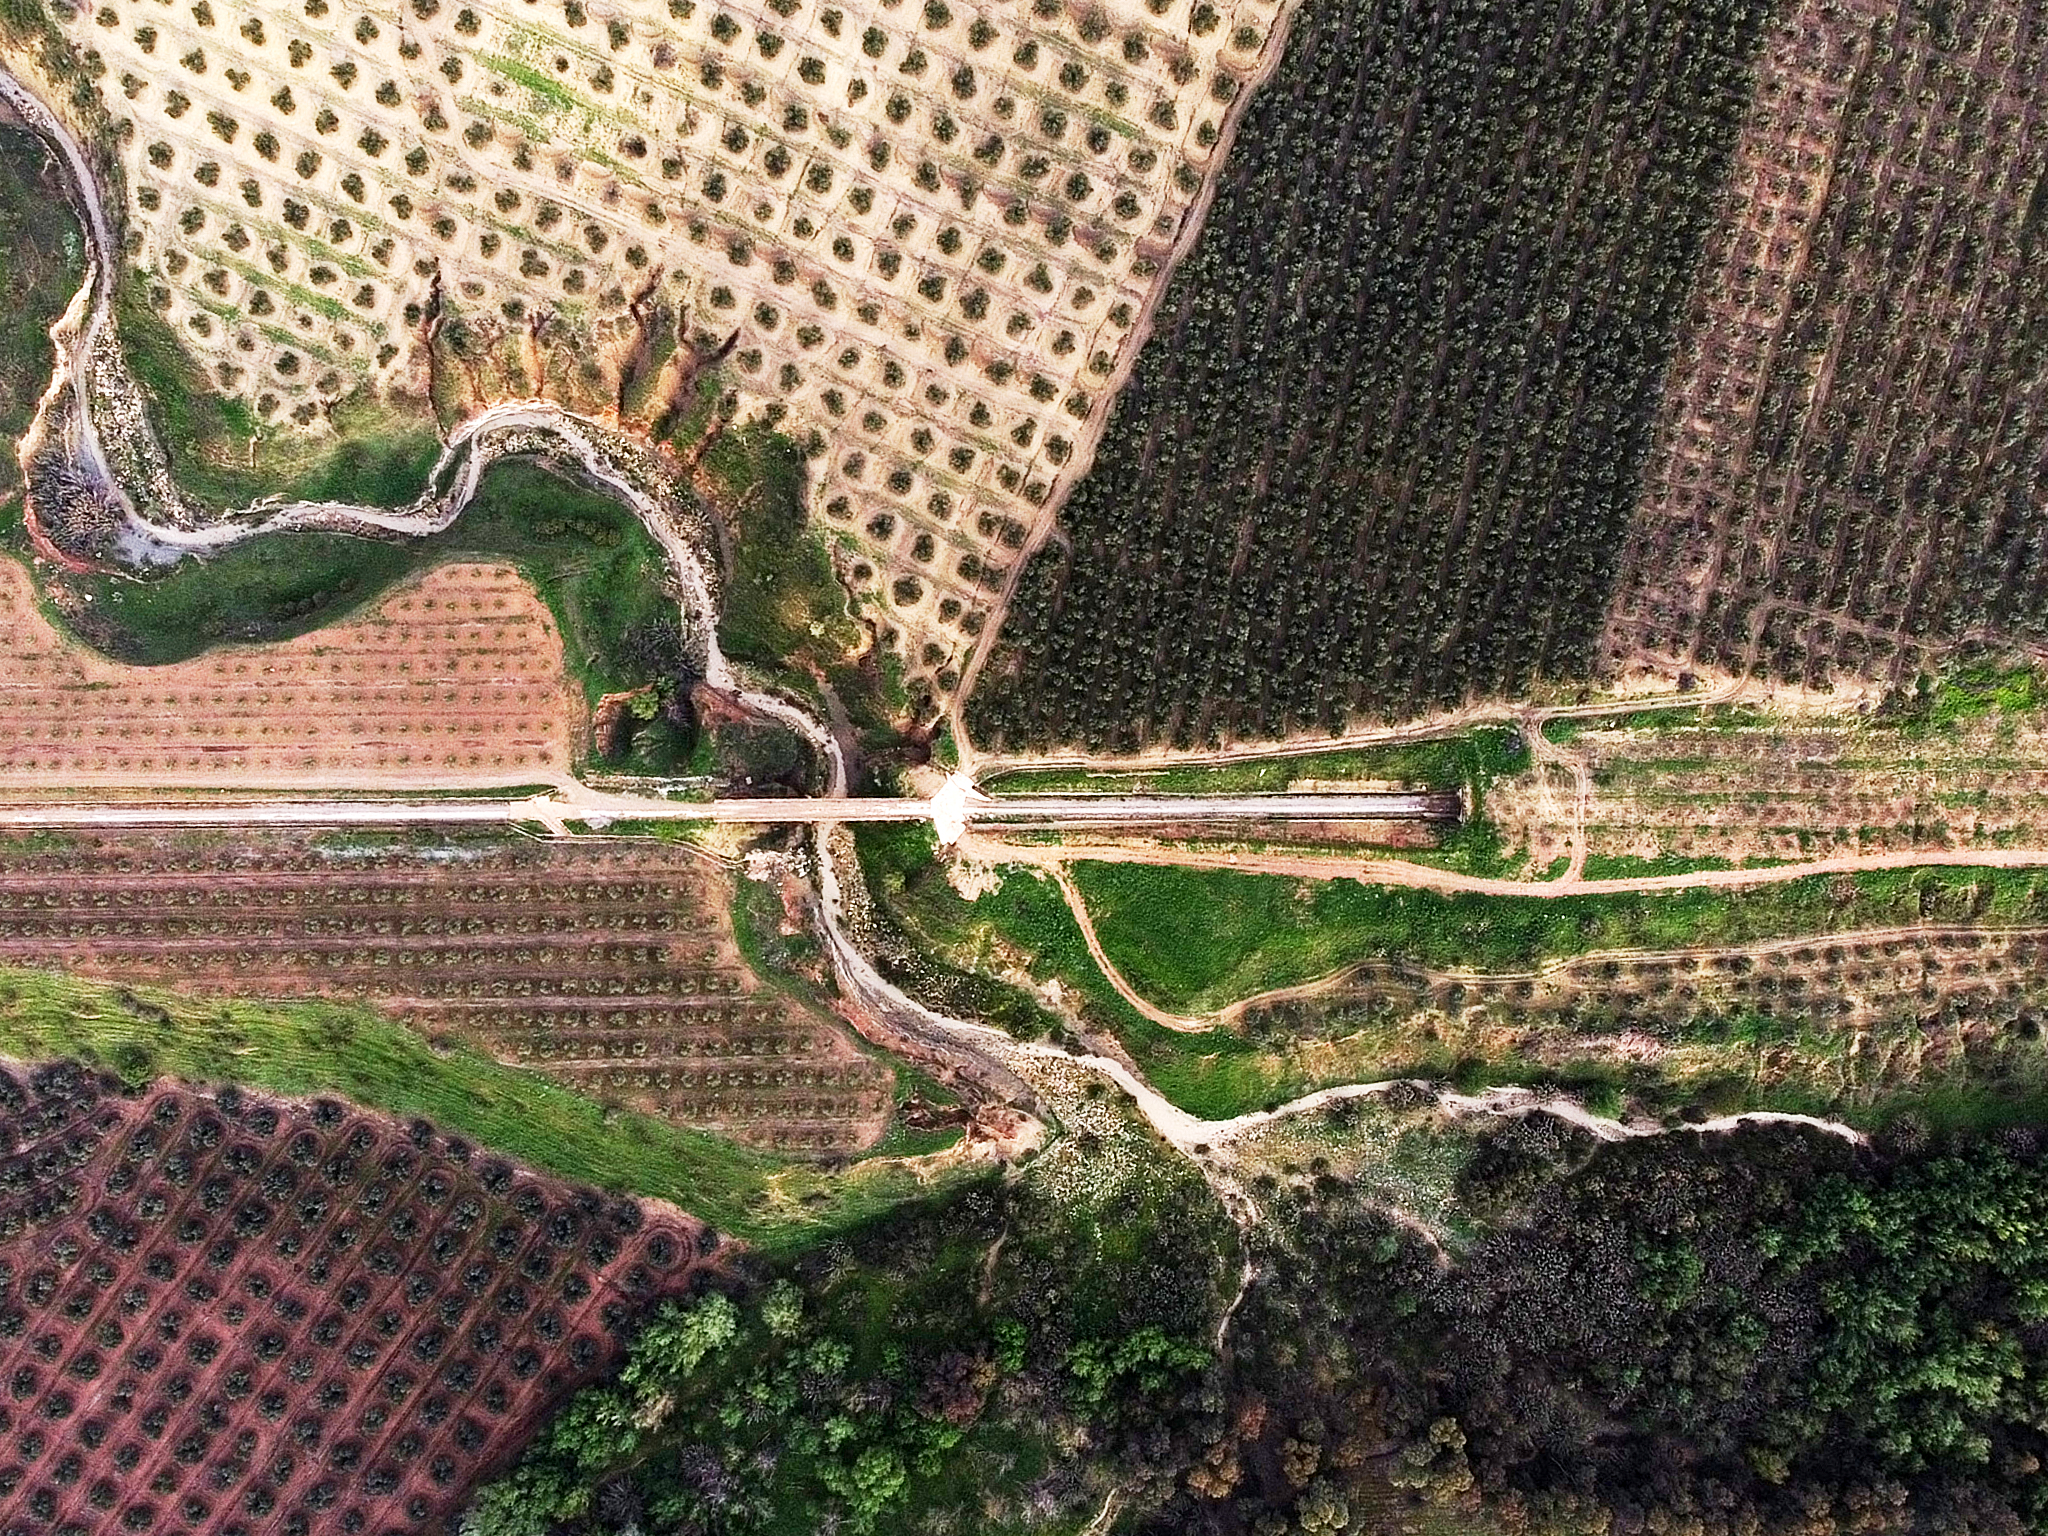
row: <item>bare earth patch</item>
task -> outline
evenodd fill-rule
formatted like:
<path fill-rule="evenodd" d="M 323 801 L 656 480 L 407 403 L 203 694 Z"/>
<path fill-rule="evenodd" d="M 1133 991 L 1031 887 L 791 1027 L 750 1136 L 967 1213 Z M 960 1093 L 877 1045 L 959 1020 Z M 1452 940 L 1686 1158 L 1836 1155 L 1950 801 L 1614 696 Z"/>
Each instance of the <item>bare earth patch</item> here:
<path fill-rule="evenodd" d="M 171 666 L 139 667 L 110 662 L 63 636 L 39 609 L 30 575 L 13 561 L 0 561 L 0 642 L 10 662 L 0 682 L 0 788 L 64 786 L 414 788 L 498 785 L 563 777 L 569 772 L 574 711 L 555 622 L 528 584 L 510 566 L 442 565 L 396 591 L 367 614 L 281 645 L 223 648 Z"/>

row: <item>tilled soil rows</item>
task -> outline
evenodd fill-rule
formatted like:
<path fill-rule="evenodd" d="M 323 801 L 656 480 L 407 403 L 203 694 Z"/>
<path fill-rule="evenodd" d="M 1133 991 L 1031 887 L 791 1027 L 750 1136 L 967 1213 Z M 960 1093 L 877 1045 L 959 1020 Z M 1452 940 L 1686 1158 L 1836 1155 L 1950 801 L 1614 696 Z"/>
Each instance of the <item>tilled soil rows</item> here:
<path fill-rule="evenodd" d="M 88 785 L 334 787 L 494 785 L 558 777 L 570 768 L 572 704 L 565 679 L 560 638 L 550 613 L 516 571 L 505 566 L 449 565 L 434 569 L 361 616 L 280 645 L 221 648 L 182 663 L 143 668 L 111 662 L 69 641 L 43 616 L 30 575 L 13 561 L 0 561 L 0 638 L 11 661 L 0 687 L 0 786 Z"/>
<path fill-rule="evenodd" d="M 551 1406 L 618 1357 L 627 1330 L 659 1298 L 681 1295 L 720 1257 L 720 1239 L 701 1224 L 535 1176 L 416 1122 L 406 1127 L 325 1098 L 309 1104 L 161 1084 L 136 1096 L 72 1066 L 0 1073 L 0 1376 L 10 1389 L 0 1415 L 0 1531 L 286 1534 L 338 1531 L 408 1536 L 449 1522 L 478 1478 L 505 1463 Z"/>
<path fill-rule="evenodd" d="M 1647 728 L 1598 725 L 1575 734 L 1569 748 L 1590 774 L 1585 819 L 1586 848 L 1596 857 L 1759 859 L 1797 860 L 1822 854 L 2008 848 L 2035 845 L 2048 833 L 2048 734 L 2033 718 L 1998 712 L 1928 731 L 1874 729 L 1859 717 Z M 1569 854 L 1570 832 L 1539 780 L 1527 775 L 1495 784 L 1486 808 L 1510 845 L 1528 846 L 1536 868 Z"/>
<path fill-rule="evenodd" d="M 596 1097 L 790 1151 L 854 1150 L 879 1136 L 893 1103 L 890 1069 L 861 1055 L 823 1013 L 761 985 L 732 942 L 730 876 L 700 853 L 668 845 L 619 841 L 546 843 L 509 838 L 431 847 L 293 834 L 200 849 L 172 835 L 113 833 L 62 844 L 0 843 L 0 963 L 58 966 L 80 974 L 260 997 L 324 996 L 370 1000 L 427 1032 L 454 1034 Z"/>

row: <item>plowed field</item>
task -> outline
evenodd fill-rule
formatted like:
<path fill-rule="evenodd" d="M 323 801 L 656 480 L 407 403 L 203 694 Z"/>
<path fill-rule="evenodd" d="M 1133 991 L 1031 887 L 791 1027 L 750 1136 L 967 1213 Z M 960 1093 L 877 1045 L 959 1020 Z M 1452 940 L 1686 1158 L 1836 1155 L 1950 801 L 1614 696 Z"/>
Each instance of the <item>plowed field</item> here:
<path fill-rule="evenodd" d="M 1974 929 L 1931 923 L 1716 948 L 1600 952 L 1513 973 L 1438 971 L 1374 962 L 1324 984 L 1250 1003 L 1234 1021 L 1259 1042 L 1337 1041 L 1391 1070 L 1513 1058 L 1558 1070 L 1593 1061 L 1633 1082 L 1719 1083 L 1717 1106 L 1736 1107 L 1758 1095 L 1843 1109 L 1943 1081 L 2037 1089 L 2046 1071 L 2039 1016 L 2048 994 L 2048 933 L 2037 927 Z"/>
<path fill-rule="evenodd" d="M 284 834 L 232 847 L 120 832 L 54 846 L 0 843 L 0 962 L 59 967 L 85 975 L 250 996 L 359 998 L 378 1004 L 430 1034 L 448 1030 L 596 1097 L 784 1150 L 847 1151 L 879 1136 L 893 1103 L 890 1069 L 861 1055 L 823 1014 L 759 984 L 732 941 L 730 876 L 689 848 L 617 841 L 546 843 L 509 839 L 418 848 Z"/>
<path fill-rule="evenodd" d="M 571 705 L 557 625 L 529 586 L 510 566 L 448 565 L 434 569 L 359 617 L 280 645 L 222 648 L 178 664 L 144 668 L 106 661 L 63 637 L 39 609 L 31 577 L 13 561 L 0 561 L 0 644 L 10 661 L 0 678 L 0 787 L 104 785 L 199 786 L 441 787 L 530 781 L 566 773 L 571 760 Z"/>
<path fill-rule="evenodd" d="M 1593 873 L 1620 873 L 1604 860 L 1794 860 L 1834 854 L 2028 847 L 2048 839 L 2048 732 L 2036 715 L 2000 713 L 1928 731 L 1886 729 L 1857 716 L 1776 716 L 1751 724 L 1717 722 L 1596 725 L 1572 732 L 1565 747 L 1586 769 L 1584 835 Z M 1488 794 L 1487 811 L 1510 846 L 1527 847 L 1537 869 L 1570 855 L 1571 817 L 1562 814 L 1554 770 L 1551 788 L 1533 773 L 1502 780 Z"/>
<path fill-rule="evenodd" d="M 0 1527 L 7 1531 L 200 1533 L 421 1532 L 453 1517 L 479 1475 L 502 1463 L 569 1390 L 613 1361 L 629 1326 L 658 1297 L 682 1293 L 719 1248 L 708 1228 L 526 1174 L 416 1122 L 409 1130 L 328 1100 L 297 1104 L 164 1086 L 127 1098 L 76 1069 L 41 1068 L 28 1083 L 0 1072 L 0 1374 L 9 1392 L 0 1409 Z"/>

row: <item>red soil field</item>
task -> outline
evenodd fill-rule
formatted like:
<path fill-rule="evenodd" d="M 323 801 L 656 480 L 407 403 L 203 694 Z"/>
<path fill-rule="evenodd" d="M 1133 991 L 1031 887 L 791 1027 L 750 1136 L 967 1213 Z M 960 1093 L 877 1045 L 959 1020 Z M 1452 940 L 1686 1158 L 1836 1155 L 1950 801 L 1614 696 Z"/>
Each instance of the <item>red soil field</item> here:
<path fill-rule="evenodd" d="M 429 844 L 284 832 L 220 843 L 171 834 L 116 832 L 0 842 L 0 960 L 125 981 L 153 981 L 207 993 L 284 998 L 313 995 L 369 1000 L 426 1032 L 450 1031 L 596 1097 L 790 1152 L 844 1152 L 881 1135 L 894 1103 L 890 1067 L 863 1056 L 825 1013 L 759 983 L 731 936 L 732 874 L 689 846 L 621 839 L 542 842 L 503 835 Z"/>
<path fill-rule="evenodd" d="M 279 645 L 223 647 L 182 663 L 145 668 L 114 663 L 65 638 L 41 612 L 29 574 L 12 560 L 0 560 L 0 644 L 10 662 L 0 681 L 0 786 L 45 787 L 52 785 L 438 787 L 501 784 L 558 778 L 570 768 L 572 704 L 557 627 L 547 609 L 514 569 L 497 565 L 446 565 L 433 569 L 360 616 Z"/>
<path fill-rule="evenodd" d="M 0 1534 L 150 1532 L 165 1536 L 309 1536 L 314 1531 L 400 1536 L 446 1528 L 476 1482 L 506 1463 L 551 1407 L 618 1357 L 631 1324 L 657 1299 L 683 1294 L 720 1260 L 721 1242 L 703 1225 L 537 1177 L 414 1122 L 409 1128 L 329 1099 L 305 1103 L 162 1084 L 135 1096 L 72 1065 L 0 1074 Z"/>

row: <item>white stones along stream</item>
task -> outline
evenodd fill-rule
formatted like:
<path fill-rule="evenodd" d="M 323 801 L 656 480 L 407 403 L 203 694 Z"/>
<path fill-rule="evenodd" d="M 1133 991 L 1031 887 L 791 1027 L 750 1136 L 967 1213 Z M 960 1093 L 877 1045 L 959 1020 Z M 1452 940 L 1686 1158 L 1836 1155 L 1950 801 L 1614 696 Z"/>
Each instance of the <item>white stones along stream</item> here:
<path fill-rule="evenodd" d="M 57 349 L 53 377 L 20 449 L 23 468 L 60 459 L 120 521 L 116 547 L 135 564 L 173 561 L 269 533 L 313 530 L 424 537 L 447 529 L 474 498 L 486 471 L 501 458 L 543 450 L 566 456 L 633 509 L 667 553 L 675 572 L 686 643 L 705 680 L 755 712 L 792 728 L 823 755 L 830 798 L 848 795 L 848 767 L 834 733 L 793 702 L 744 682 L 723 654 L 716 635 L 717 582 L 678 510 L 683 505 L 651 454 L 549 401 L 531 400 L 495 404 L 451 433 L 420 498 L 409 508 L 390 510 L 344 503 L 265 501 L 220 514 L 195 507 L 177 490 L 112 331 L 110 277 L 116 244 L 88 158 L 67 125 L 19 77 L 0 65 L 0 99 L 45 140 L 63 165 L 88 246 L 85 281 L 50 333 Z M 929 1043 L 975 1057 L 1002 1075 L 1031 1080 L 1049 1070 L 1093 1073 L 1117 1085 L 1164 1141 L 1197 1163 L 1241 1223 L 1256 1217 L 1221 1164 L 1221 1148 L 1248 1131 L 1342 1101 L 1415 1088 L 1434 1095 L 1438 1110 L 1461 1118 L 1557 1113 L 1608 1142 L 1666 1131 L 1594 1115 L 1573 1101 L 1506 1087 L 1471 1096 L 1444 1091 L 1436 1085 L 1388 1081 L 1329 1087 L 1271 1109 L 1220 1120 L 1204 1120 L 1175 1106 L 1123 1061 L 1017 1040 L 991 1026 L 947 1016 L 924 1005 L 884 978 L 848 935 L 830 823 L 815 832 L 821 924 L 841 985 L 862 1005 Z M 1756 1122 L 1791 1122 L 1861 1143 L 1862 1134 L 1848 1125 L 1806 1116 L 1754 1112 L 1681 1128 L 1695 1134 L 1725 1133 Z M 128 480 L 109 463 L 97 413 L 110 410 Z M 951 789 L 956 800 L 978 792 L 963 783 Z"/>

